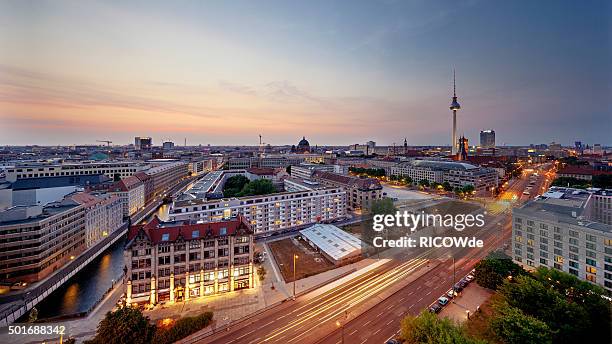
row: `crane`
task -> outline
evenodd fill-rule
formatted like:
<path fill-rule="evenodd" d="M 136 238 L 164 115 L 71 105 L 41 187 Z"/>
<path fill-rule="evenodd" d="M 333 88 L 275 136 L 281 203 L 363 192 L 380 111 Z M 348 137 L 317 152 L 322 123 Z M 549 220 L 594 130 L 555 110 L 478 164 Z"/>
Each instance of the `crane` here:
<path fill-rule="evenodd" d="M 108 140 L 96 140 L 96 142 L 104 142 L 108 145 L 106 146 L 110 146 L 111 143 L 112 145 L 112 141 Z"/>

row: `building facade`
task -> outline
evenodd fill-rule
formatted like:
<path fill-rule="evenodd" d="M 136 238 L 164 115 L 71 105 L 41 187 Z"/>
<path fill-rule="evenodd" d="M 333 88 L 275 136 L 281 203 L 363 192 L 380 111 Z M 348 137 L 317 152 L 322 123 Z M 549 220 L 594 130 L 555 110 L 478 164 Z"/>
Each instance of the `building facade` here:
<path fill-rule="evenodd" d="M 253 254 L 253 232 L 249 224 L 241 217 L 227 221 L 202 224 L 185 222 L 162 222 L 156 217 L 145 225 L 132 226 L 128 235 L 128 241 L 124 253 L 125 265 L 127 269 L 125 280 L 127 303 L 143 303 L 156 304 L 160 302 L 175 302 L 254 287 Z"/>
<path fill-rule="evenodd" d="M 312 223 L 342 219 L 346 216 L 347 203 L 346 198 L 346 192 L 340 188 L 319 188 L 321 189 L 278 193 L 267 195 L 226 199 L 208 200 L 198 199 L 178 201 L 173 202 L 169 212 L 169 218 L 173 221 L 187 220 L 200 221 L 205 223 L 225 220 L 241 216 L 250 224 L 256 234 L 275 231 Z"/>
<path fill-rule="evenodd" d="M 480 131 L 480 147 L 483 148 L 495 148 L 496 145 L 495 140 L 495 131 L 493 130 L 482 130 L 484 131 Z"/>
<path fill-rule="evenodd" d="M 532 269 L 541 266 L 558 269 L 599 285 L 612 293 L 612 225 L 594 221 L 590 214 L 592 193 L 584 190 L 566 188 L 552 187 L 538 199 L 529 202 L 519 208 L 513 209 L 513 233 L 512 237 L 513 259 L 524 266 Z"/>
<path fill-rule="evenodd" d="M 85 161 L 87 162 L 73 163 L 51 164 L 25 164 L 7 168 L 5 171 L 7 181 L 13 182 L 19 179 L 47 177 L 69 176 L 90 175 L 96 175 L 103 174 L 112 179 L 117 175 L 122 178 L 132 175 L 137 172 L 150 167 L 141 162 L 128 161 L 108 162 L 103 162 Z"/>
<path fill-rule="evenodd" d="M 324 185 L 331 187 L 340 187 L 347 191 L 347 206 L 349 210 L 364 209 L 369 209 L 373 201 L 378 200 L 382 198 L 382 186 L 378 180 L 373 178 L 361 178 L 320 171 L 315 171 L 312 176 L 312 179 L 319 182 Z"/>
<path fill-rule="evenodd" d="M 129 176 L 113 184 L 109 187 L 108 192 L 117 196 L 121 200 L 123 211 L 123 216 L 128 217 L 134 214 L 145 206 L 145 185 L 136 176 Z"/>

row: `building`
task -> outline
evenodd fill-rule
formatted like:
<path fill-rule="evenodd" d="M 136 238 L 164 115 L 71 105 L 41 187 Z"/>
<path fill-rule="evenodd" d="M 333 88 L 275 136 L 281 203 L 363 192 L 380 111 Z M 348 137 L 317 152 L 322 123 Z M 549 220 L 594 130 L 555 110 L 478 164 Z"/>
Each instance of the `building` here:
<path fill-rule="evenodd" d="M 116 197 L 100 197 L 88 195 L 81 193 L 74 193 L 58 201 L 46 205 L 22 206 L 12 207 L 0 213 L 0 280 L 10 283 L 19 282 L 25 282 L 32 283 L 43 279 L 76 257 L 89 247 L 105 236 L 104 231 L 108 234 L 112 233 L 123 225 L 121 209 L 117 205 Z"/>
<path fill-rule="evenodd" d="M 85 208 L 85 244 L 87 248 L 90 248 L 122 226 L 123 224 L 123 206 L 121 200 L 117 197 L 113 195 L 106 195 L 102 194 L 94 195 L 85 192 L 72 195 L 71 199 Z"/>
<path fill-rule="evenodd" d="M 136 150 L 150 150 L 152 146 L 152 139 L 149 137 L 135 137 L 135 143 L 134 145 Z"/>
<path fill-rule="evenodd" d="M 145 173 L 153 179 L 154 196 L 158 196 L 175 185 L 188 175 L 188 163 L 181 161 L 170 161 L 168 162 L 164 162 L 145 171 Z"/>
<path fill-rule="evenodd" d="M 482 130 L 484 131 L 480 131 L 480 147 L 483 148 L 495 148 L 496 144 L 495 143 L 495 131 L 493 130 Z"/>
<path fill-rule="evenodd" d="M 135 174 L 134 173 L 134 177 L 138 178 L 142 183 L 144 186 L 144 204 L 148 204 L 153 200 L 155 192 L 154 184 L 153 183 L 153 179 L 150 175 L 142 171 Z"/>
<path fill-rule="evenodd" d="M 156 217 L 147 224 L 131 226 L 124 254 L 125 265 L 127 269 L 125 281 L 127 303 L 148 303 L 153 305 L 162 302 L 179 302 L 193 298 L 222 293 L 253 287 L 253 231 L 247 222 L 240 217 L 226 221 L 207 223 L 173 222 L 162 222 Z"/>
<path fill-rule="evenodd" d="M 593 179 L 593 176 L 602 175 L 612 175 L 612 172 L 592 169 L 594 168 L 590 166 L 573 166 L 569 165 L 562 168 L 557 172 L 557 177 L 566 177 L 573 178 L 590 181 Z"/>
<path fill-rule="evenodd" d="M 347 194 L 347 205 L 350 210 L 363 209 L 369 209 L 373 201 L 378 200 L 382 198 L 382 186 L 378 180 L 373 178 L 362 178 L 321 171 L 315 171 L 312 176 L 312 179 L 319 182 L 324 185 L 331 187 L 340 187 L 346 190 Z"/>
<path fill-rule="evenodd" d="M 202 199 L 191 199 L 174 201 L 169 212 L 169 218 L 173 221 L 200 221 L 204 223 L 226 220 L 241 216 L 250 224 L 256 234 L 276 231 L 323 221 L 331 221 L 345 218 L 347 209 L 346 192 L 340 188 L 330 188 L 322 186 L 312 189 L 300 191 L 278 193 L 267 195 L 225 199 L 206 200 Z"/>
<path fill-rule="evenodd" d="M 451 154 L 455 156 L 458 152 L 458 142 L 456 133 L 457 125 L 456 116 L 457 112 L 460 108 L 460 105 L 457 100 L 456 92 L 455 73 L 453 69 L 453 96 L 452 101 L 450 107 L 450 111 L 451 109 L 453 115 L 453 119 L 451 143 Z"/>
<path fill-rule="evenodd" d="M 116 177 L 123 178 L 134 174 L 139 171 L 149 168 L 149 166 L 141 162 L 127 161 L 100 162 L 90 161 L 83 161 L 85 162 L 73 163 L 48 164 L 44 163 L 36 164 L 28 163 L 6 168 L 5 173 L 6 180 L 10 182 L 14 182 L 20 179 L 47 177 L 72 176 L 95 175 L 103 174 L 112 179 Z"/>
<path fill-rule="evenodd" d="M 305 139 L 305 135 L 303 138 L 298 144 L 295 150 L 295 152 L 300 153 L 310 153 L 311 151 L 310 145 L 308 141 Z"/>
<path fill-rule="evenodd" d="M 464 161 L 468 159 L 468 152 L 469 148 L 468 139 L 463 136 L 462 135 L 459 139 L 459 150 L 457 156 L 457 160 L 462 161 Z"/>
<path fill-rule="evenodd" d="M 321 155 L 305 154 L 291 154 L 289 155 L 269 155 L 261 157 L 230 158 L 227 163 L 227 167 L 230 169 L 246 169 L 255 167 L 266 168 L 277 168 L 282 167 L 284 168 L 290 165 L 298 165 L 306 161 L 315 162 L 323 161 L 324 159 Z"/>
<path fill-rule="evenodd" d="M 518 208 L 513 208 L 513 233 L 512 237 L 513 257 L 515 261 L 531 269 L 543 266 L 564 271 L 583 279 L 602 286 L 612 292 L 612 225 L 596 221 L 603 213 L 593 213 L 593 208 L 605 208 L 609 211 L 611 196 L 605 190 L 595 202 L 593 192 L 578 189 L 551 187 L 546 193 Z"/>
<path fill-rule="evenodd" d="M 335 165 L 315 164 L 303 163 L 299 165 L 292 165 L 290 173 L 292 177 L 304 179 L 308 179 L 312 177 L 312 175 L 316 170 L 321 171 L 336 173 L 336 171 L 340 171 L 339 166 Z"/>
<path fill-rule="evenodd" d="M 175 144 L 174 143 L 174 142 L 169 141 L 165 141 L 164 143 L 163 141 L 162 148 L 164 150 L 170 150 L 174 149 Z"/>
<path fill-rule="evenodd" d="M 316 224 L 308 228 L 300 231 L 301 237 L 336 266 L 347 264 L 360 259 L 362 250 L 362 243 L 360 239 L 346 232 L 331 224 Z"/>
<path fill-rule="evenodd" d="M 44 205 L 48 203 L 60 200 L 65 196 L 74 192 L 82 188 L 102 184 L 107 182 L 111 179 L 102 174 L 97 175 L 80 175 L 74 176 L 44 177 L 19 179 L 12 183 L 8 182 L 7 189 L 4 189 L 5 193 L 0 192 L 0 198 L 4 198 L 0 203 L 0 210 L 12 206 Z"/>
<path fill-rule="evenodd" d="M 416 159 L 401 163 L 396 166 L 391 168 L 391 175 L 408 176 L 415 182 L 417 182 L 424 179 L 431 183 L 442 183 L 447 182 L 453 187 L 463 187 L 468 185 L 472 185 L 476 191 L 486 191 L 498 186 L 498 173 L 495 169 L 479 167 L 468 163 L 442 160 L 424 160 Z"/>
<path fill-rule="evenodd" d="M 138 178 L 134 176 L 123 178 L 123 179 L 113 184 L 108 188 L 108 192 L 117 196 L 121 200 L 123 211 L 123 217 L 129 217 L 145 207 L 145 184 Z"/>

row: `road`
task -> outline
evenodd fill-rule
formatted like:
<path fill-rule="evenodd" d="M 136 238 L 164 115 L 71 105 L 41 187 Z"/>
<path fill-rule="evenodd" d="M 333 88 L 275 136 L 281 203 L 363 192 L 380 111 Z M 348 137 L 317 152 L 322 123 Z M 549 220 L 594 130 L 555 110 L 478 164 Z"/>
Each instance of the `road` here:
<path fill-rule="evenodd" d="M 347 282 L 322 293 L 316 291 L 299 297 L 294 301 L 289 301 L 236 324 L 223 331 L 206 337 L 195 335 L 190 342 L 205 343 L 341 343 L 343 332 L 346 343 L 383 343 L 398 332 L 400 320 L 408 314 L 417 314 L 427 307 L 452 286 L 453 281 L 452 266 L 449 249 L 434 248 L 423 250 L 403 250 L 395 257 L 387 263 Z M 477 231 L 478 237 L 484 240 L 484 248 L 468 248 L 457 250 L 452 254 L 457 257 L 455 266 L 457 279 L 468 273 L 476 263 L 491 251 L 502 247 L 509 242 L 511 231 L 511 208 L 507 207 L 492 212 L 486 216 L 486 225 Z M 511 185 L 507 192 L 522 194 L 522 190 L 527 186 L 528 180 L 520 179 Z M 389 290 L 403 284 L 417 272 L 424 269 L 429 270 L 392 294 L 387 296 Z M 515 199 L 510 202 L 519 203 L 521 199 Z"/>

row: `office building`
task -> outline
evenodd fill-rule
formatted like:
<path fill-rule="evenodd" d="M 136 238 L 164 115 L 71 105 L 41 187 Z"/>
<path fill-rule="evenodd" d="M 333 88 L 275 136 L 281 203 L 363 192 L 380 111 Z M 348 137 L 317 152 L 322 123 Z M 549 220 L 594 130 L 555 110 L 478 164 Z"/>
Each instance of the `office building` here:
<path fill-rule="evenodd" d="M 108 188 L 108 192 L 117 196 L 121 200 L 123 211 L 123 217 L 129 217 L 131 216 L 140 210 L 145 207 L 145 184 L 135 176 L 132 176 L 121 179 L 120 181 L 114 183 Z"/>
<path fill-rule="evenodd" d="M 249 224 L 241 217 L 225 221 L 206 223 L 174 222 L 162 222 L 156 217 L 147 224 L 131 226 L 124 254 L 125 265 L 127 269 L 125 283 L 127 303 L 147 303 L 153 305 L 162 302 L 176 302 L 253 287 L 253 232 Z"/>
<path fill-rule="evenodd" d="M 609 192 L 598 190 L 600 196 L 596 201 L 592 191 L 568 188 L 551 187 L 546 193 L 518 208 L 513 208 L 513 227 L 512 243 L 514 260 L 528 268 L 543 266 L 564 271 L 583 279 L 602 286 L 612 292 L 612 224 L 596 221 L 604 215 L 607 222 L 611 198 Z M 593 209 L 607 209 L 606 215 Z"/>
<path fill-rule="evenodd" d="M 480 131 L 480 147 L 483 148 L 495 148 L 495 131 L 493 130 L 482 130 L 484 131 Z"/>
<path fill-rule="evenodd" d="M 122 212 L 115 197 L 100 197 L 78 193 L 74 193 L 63 198 L 62 200 L 45 205 L 23 206 L 15 206 L 0 212 L 0 240 L 2 247 L 0 251 L 0 279 L 5 282 L 26 282 L 30 283 L 41 280 L 76 257 L 89 247 L 93 245 L 122 226 Z"/>
<path fill-rule="evenodd" d="M 152 138 L 148 137 L 135 137 L 135 142 L 134 146 L 136 150 L 150 150 L 152 146 Z"/>
<path fill-rule="evenodd" d="M 47 177 L 72 176 L 95 175 L 103 174 L 112 179 L 117 176 L 121 178 L 133 175 L 135 173 L 149 168 L 149 166 L 141 162 L 129 161 L 116 161 L 106 162 L 85 161 L 76 163 L 53 163 L 49 164 L 43 163 L 31 163 L 19 164 L 5 169 L 5 176 L 7 181 L 14 182 L 20 179 Z"/>

